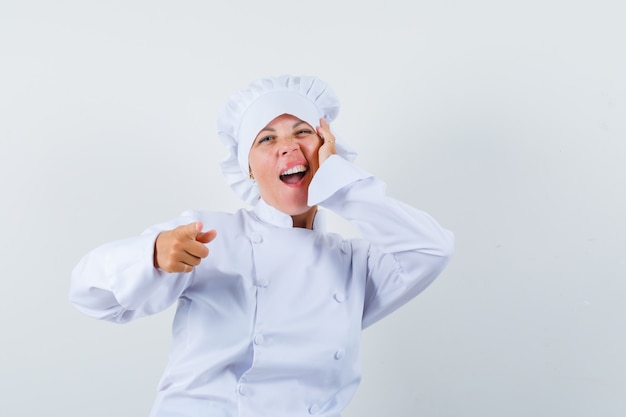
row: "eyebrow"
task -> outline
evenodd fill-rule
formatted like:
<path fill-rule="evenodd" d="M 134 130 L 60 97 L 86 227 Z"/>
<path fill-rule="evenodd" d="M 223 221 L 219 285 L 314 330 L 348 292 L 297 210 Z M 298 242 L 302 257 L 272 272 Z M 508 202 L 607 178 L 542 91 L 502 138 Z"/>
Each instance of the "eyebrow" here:
<path fill-rule="evenodd" d="M 306 124 L 310 126 L 307 122 L 303 121 L 297 121 L 292 125 L 292 129 L 294 129 L 297 127 L 302 124 Z M 274 128 L 270 127 L 265 127 L 258 133 L 260 134 L 265 131 L 275 132 L 276 131 Z M 258 135 L 257 136 L 258 138 Z"/>

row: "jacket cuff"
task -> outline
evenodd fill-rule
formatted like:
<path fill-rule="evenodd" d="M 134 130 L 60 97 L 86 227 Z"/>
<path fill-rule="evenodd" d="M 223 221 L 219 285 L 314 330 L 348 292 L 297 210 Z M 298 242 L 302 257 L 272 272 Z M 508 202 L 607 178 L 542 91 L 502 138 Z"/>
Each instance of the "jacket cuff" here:
<path fill-rule="evenodd" d="M 308 205 L 313 206 L 317 205 L 326 200 L 343 188 L 353 183 L 374 176 L 369 173 L 337 155 L 331 155 L 327 160 L 322 163 L 312 180 L 309 187 L 308 198 Z"/>
<path fill-rule="evenodd" d="M 122 307 L 132 310 L 137 308 L 159 287 L 163 285 L 165 276 L 170 275 L 154 266 L 154 245 L 159 232 L 152 232 L 134 238 L 132 244 L 125 245 L 123 240 L 112 254 L 116 259 L 105 264 L 120 266 L 110 272 L 112 292 Z"/>

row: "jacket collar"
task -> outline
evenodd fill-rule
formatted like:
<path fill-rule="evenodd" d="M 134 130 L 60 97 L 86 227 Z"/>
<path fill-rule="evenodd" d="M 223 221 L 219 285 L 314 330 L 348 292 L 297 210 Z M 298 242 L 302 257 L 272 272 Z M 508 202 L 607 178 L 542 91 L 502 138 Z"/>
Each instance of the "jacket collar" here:
<path fill-rule="evenodd" d="M 263 199 L 259 199 L 253 209 L 253 211 L 257 218 L 263 222 L 276 227 L 285 228 L 293 228 L 293 221 L 290 215 L 287 214 L 280 211 L 266 203 Z M 324 232 L 326 227 L 325 223 L 325 213 L 318 208 L 313 223 L 313 230 Z"/>

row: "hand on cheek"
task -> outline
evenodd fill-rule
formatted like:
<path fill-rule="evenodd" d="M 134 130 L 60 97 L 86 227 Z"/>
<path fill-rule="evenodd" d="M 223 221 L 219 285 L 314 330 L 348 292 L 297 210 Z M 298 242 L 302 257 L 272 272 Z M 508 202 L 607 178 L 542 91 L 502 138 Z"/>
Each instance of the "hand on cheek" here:
<path fill-rule="evenodd" d="M 329 157 L 334 154 L 336 154 L 335 141 L 335 136 L 331 133 L 330 126 L 324 118 L 320 118 L 320 125 L 316 129 L 318 135 L 322 138 L 323 142 L 318 152 L 320 166 Z"/>

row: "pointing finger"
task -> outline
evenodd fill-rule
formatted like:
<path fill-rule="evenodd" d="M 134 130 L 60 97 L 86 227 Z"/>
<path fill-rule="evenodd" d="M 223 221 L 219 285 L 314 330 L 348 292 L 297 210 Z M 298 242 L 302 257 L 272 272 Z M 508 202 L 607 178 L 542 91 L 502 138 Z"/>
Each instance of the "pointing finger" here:
<path fill-rule="evenodd" d="M 210 242 L 216 238 L 217 232 L 214 230 L 210 230 L 210 231 L 198 233 L 195 238 L 197 241 L 205 244 Z"/>

